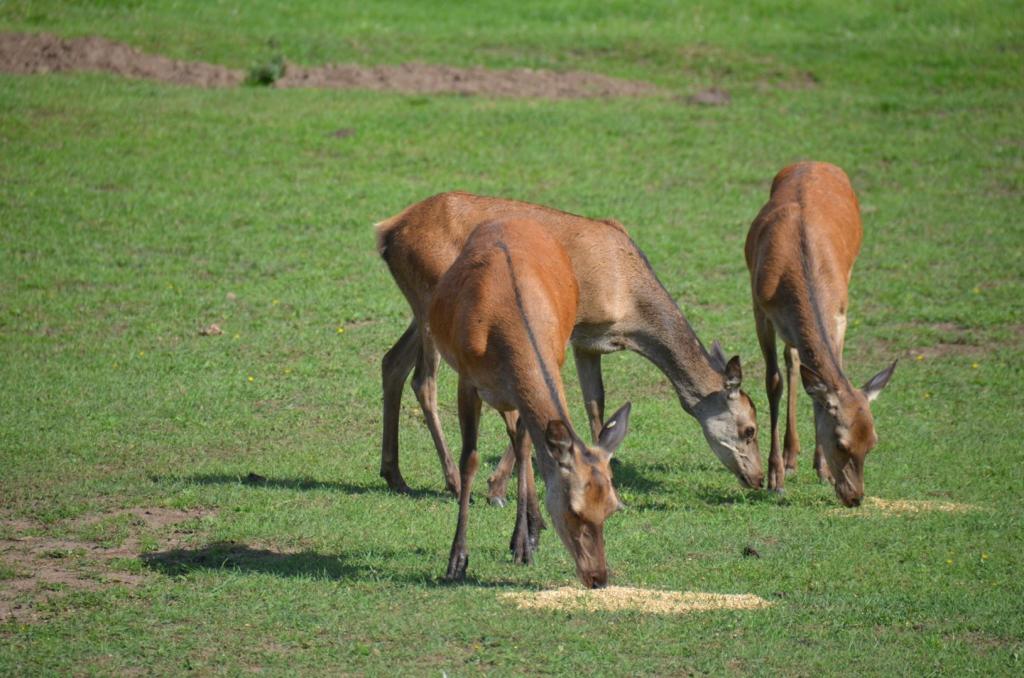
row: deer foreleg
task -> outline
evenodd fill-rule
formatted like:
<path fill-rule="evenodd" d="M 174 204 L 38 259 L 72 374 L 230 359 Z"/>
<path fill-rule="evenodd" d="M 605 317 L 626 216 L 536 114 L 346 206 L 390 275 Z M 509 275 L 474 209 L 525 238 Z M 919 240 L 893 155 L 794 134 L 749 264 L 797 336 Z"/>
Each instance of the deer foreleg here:
<path fill-rule="evenodd" d="M 513 556 L 514 562 L 518 564 L 530 564 L 535 546 L 531 538 L 529 510 L 530 498 L 530 479 L 532 464 L 530 457 L 530 439 L 527 433 L 525 423 L 521 419 L 511 436 L 518 466 L 518 482 L 517 513 L 516 522 L 510 545 Z"/>
<path fill-rule="evenodd" d="M 462 450 L 460 461 L 461 490 L 459 494 L 459 509 L 456 532 L 451 548 L 448 566 L 445 578 L 450 581 L 459 581 L 464 580 L 469 560 L 466 539 L 470 498 L 472 481 L 476 472 L 479 461 L 477 447 L 481 401 L 475 388 L 463 379 L 459 379 L 458 404 L 460 426 L 462 437 Z"/>
<path fill-rule="evenodd" d="M 786 395 L 787 399 L 787 420 L 784 444 L 785 466 L 787 474 L 795 473 L 797 466 L 797 460 L 800 450 L 800 446 L 796 422 L 797 393 L 800 386 L 800 364 L 798 352 L 795 347 L 787 346 L 783 349 L 787 371 Z"/>
<path fill-rule="evenodd" d="M 601 354 L 574 348 L 574 356 L 578 377 L 583 395 L 584 403 L 592 435 L 592 441 L 596 444 L 604 423 L 604 413 L 605 395 L 601 369 Z"/>
<path fill-rule="evenodd" d="M 771 445 L 769 457 L 768 489 L 783 493 L 785 477 L 783 461 L 780 451 L 781 447 L 778 426 L 779 408 L 783 387 L 782 379 L 779 369 L 776 349 L 774 328 L 767 316 L 755 306 L 754 312 L 756 329 L 760 346 L 765 360 L 765 371 L 766 389 L 769 401 L 771 438 Z"/>

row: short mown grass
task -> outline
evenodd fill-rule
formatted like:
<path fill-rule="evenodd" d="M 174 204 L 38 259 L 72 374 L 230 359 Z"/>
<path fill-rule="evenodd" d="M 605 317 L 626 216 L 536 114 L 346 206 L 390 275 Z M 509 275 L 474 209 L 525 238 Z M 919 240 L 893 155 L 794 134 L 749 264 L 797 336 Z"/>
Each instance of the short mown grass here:
<path fill-rule="evenodd" d="M 736 7 L 565 2 L 474 4 L 443 11 L 411 3 L 249 3 L 237 14 L 225 4 L 0 2 L 0 29 L 102 35 L 172 56 L 249 67 L 273 48 L 294 62 L 439 63 L 586 69 L 655 82 L 666 95 L 605 101 L 545 101 L 257 88 L 205 91 L 89 74 L 0 77 L 0 518 L 34 526 L 2 529 L 4 538 L 31 533 L 115 547 L 140 528 L 131 518 L 101 516 L 121 507 L 204 508 L 204 518 L 140 538 L 139 557 L 100 566 L 147 575 L 143 583 L 25 594 L 32 616 L 0 622 L 0 673 L 338 673 L 864 674 L 1013 674 L 1024 654 L 1021 365 L 1024 360 L 1022 16 L 1016 3 L 750 3 Z M 667 616 L 515 610 L 496 594 L 571 584 L 572 562 L 549 531 L 534 567 L 513 567 L 507 546 L 515 514 L 487 506 L 479 491 L 471 514 L 469 582 L 457 587 L 441 583 L 456 515 L 411 393 L 402 405 L 402 466 L 414 496 L 390 495 L 379 478 L 380 358 L 406 326 L 409 311 L 374 250 L 371 224 L 428 195 L 456 188 L 529 200 L 624 222 L 703 339 L 743 356 L 746 389 L 758 404 L 766 449 L 767 407 L 742 254 L 743 238 L 778 168 L 806 157 L 836 162 L 849 172 L 864 207 L 865 243 L 852 282 L 846 365 L 858 384 L 899 356 L 896 377 L 874 406 L 881 442 L 866 464 L 869 496 L 970 503 L 972 511 L 844 515 L 829 489 L 814 481 L 806 451 L 784 497 L 742 490 L 716 460 L 656 369 L 633 354 L 605 358 L 609 406 L 634 401 L 632 428 L 615 471 L 627 509 L 606 526 L 614 583 L 664 589 L 757 594 L 775 603 L 770 609 Z M 498 417 L 485 414 L 481 446 L 490 464 L 506 444 Z M 733 94 L 728 107 L 690 106 L 685 96 L 712 84 Z M 457 443 L 453 379 L 445 369 L 440 400 L 448 437 Z M 0 556 L 0 588 L 27 573 Z M 566 370 L 574 416 L 584 421 L 574 375 Z M 806 398 L 800 427 L 806 450 L 814 444 Z M 212 322 L 223 335 L 199 335 Z"/>

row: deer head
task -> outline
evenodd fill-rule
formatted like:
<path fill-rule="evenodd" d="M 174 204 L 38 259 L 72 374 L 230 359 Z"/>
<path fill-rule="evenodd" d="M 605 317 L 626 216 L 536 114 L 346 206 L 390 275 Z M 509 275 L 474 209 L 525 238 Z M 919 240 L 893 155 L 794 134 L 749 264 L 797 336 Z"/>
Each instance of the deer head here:
<path fill-rule="evenodd" d="M 610 460 L 627 433 L 630 406 L 628 402 L 604 424 L 596 446 L 590 448 L 577 437 L 565 422 L 558 420 L 549 421 L 543 438 L 554 467 L 544 473 L 547 486 L 546 504 L 556 531 L 574 559 L 578 576 L 586 588 L 602 588 L 608 584 L 608 574 L 603 535 L 603 525 L 606 519 L 622 506 L 613 486 Z"/>
<path fill-rule="evenodd" d="M 859 507 L 864 495 L 864 460 L 878 440 L 869 403 L 877 397 L 890 380 L 896 365 L 896 360 L 891 365 L 874 376 L 861 389 L 851 388 L 848 383 L 837 388 L 832 387 L 815 371 L 801 364 L 801 376 L 806 391 L 814 399 L 816 439 L 835 481 L 835 492 L 842 503 L 847 507 Z"/>
<path fill-rule="evenodd" d="M 719 344 L 715 342 L 710 355 L 711 363 L 722 375 L 721 389 L 713 392 L 700 401 L 696 412 L 706 439 L 717 457 L 739 480 L 747 488 L 760 488 L 764 477 L 757 435 L 756 411 L 752 401 L 741 389 L 742 373 L 739 355 L 726 360 Z"/>

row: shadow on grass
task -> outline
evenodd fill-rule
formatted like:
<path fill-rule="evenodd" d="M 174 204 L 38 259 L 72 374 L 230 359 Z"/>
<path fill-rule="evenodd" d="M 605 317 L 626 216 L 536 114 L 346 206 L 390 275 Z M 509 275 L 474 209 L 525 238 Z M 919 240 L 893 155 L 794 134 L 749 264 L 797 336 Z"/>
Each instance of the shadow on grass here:
<path fill-rule="evenodd" d="M 615 487 L 639 493 L 649 493 L 658 491 L 663 489 L 663 482 L 643 476 L 640 471 L 641 466 L 629 461 L 622 462 L 618 457 L 613 457 L 611 462 Z M 502 457 L 500 453 L 485 457 L 485 463 L 481 464 L 480 471 L 487 472 L 488 476 L 492 473 Z M 510 492 L 514 492 L 516 484 L 516 471 L 513 471 L 509 481 Z M 536 451 L 531 458 L 534 462 L 535 471 L 540 478 L 540 473 L 537 469 L 536 458 Z"/>
<path fill-rule="evenodd" d="M 347 494 L 397 494 L 389 489 L 382 480 L 379 485 L 368 486 L 336 481 L 320 481 L 308 478 L 267 478 L 251 472 L 247 476 L 228 474 L 200 474 L 184 477 L 171 477 L 163 479 L 179 480 L 204 485 L 233 485 L 238 484 L 256 487 L 296 490 L 325 490 L 341 492 Z M 452 497 L 449 493 L 439 490 L 411 490 L 407 496 L 414 498 L 426 498 L 447 499 Z M 154 482 L 162 479 L 156 477 Z"/>
<path fill-rule="evenodd" d="M 698 499 L 709 505 L 772 505 L 780 507 L 813 508 L 826 508 L 840 505 L 830 494 L 824 495 L 810 491 L 806 488 L 788 489 L 781 495 L 775 492 L 764 489 L 757 490 L 727 489 L 705 485 L 696 489 L 695 494 Z"/>
<path fill-rule="evenodd" d="M 731 489 L 706 485 L 698 488 L 695 492 L 696 497 L 706 504 L 715 505 L 768 504 L 787 505 L 788 501 L 776 493 L 766 490 L 745 490 L 741 488 Z"/>
<path fill-rule="evenodd" d="M 663 483 L 640 474 L 640 466 L 627 460 L 622 461 L 613 456 L 612 462 L 613 478 L 614 485 L 619 488 L 638 493 L 652 493 L 663 489 Z"/>
<path fill-rule="evenodd" d="M 463 584 L 451 584 L 439 576 L 418 576 L 414 574 L 389 574 L 345 554 L 327 555 L 310 551 L 291 553 L 255 548 L 238 542 L 223 541 L 192 549 L 177 549 L 141 554 L 140 559 L 147 568 L 171 576 L 179 576 L 203 570 L 225 570 L 270 574 L 281 577 L 298 577 L 338 581 L 386 581 L 440 587 L 465 585 L 482 588 L 542 588 L 538 583 L 506 580 L 480 580 L 470 576 Z M 443 570 L 445 563 L 439 562 L 436 569 Z M 385 554 L 390 558 L 396 554 Z"/>

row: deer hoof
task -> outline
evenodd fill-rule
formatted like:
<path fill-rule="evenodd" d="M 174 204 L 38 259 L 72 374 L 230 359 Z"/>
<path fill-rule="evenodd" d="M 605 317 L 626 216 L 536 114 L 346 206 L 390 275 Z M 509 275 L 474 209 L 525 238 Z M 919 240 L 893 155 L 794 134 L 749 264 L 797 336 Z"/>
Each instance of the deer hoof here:
<path fill-rule="evenodd" d="M 508 504 L 504 498 L 496 496 L 488 497 L 488 501 L 491 506 L 503 508 Z"/>
<path fill-rule="evenodd" d="M 465 580 L 466 573 L 469 558 L 467 553 L 453 554 L 450 559 L 447 572 L 445 576 L 445 580 L 451 582 L 460 582 Z"/>
<path fill-rule="evenodd" d="M 388 486 L 391 491 L 400 494 L 411 494 L 412 492 L 411 488 L 407 485 L 401 475 L 397 473 L 393 474 L 381 472 L 381 476 L 386 480 Z"/>

